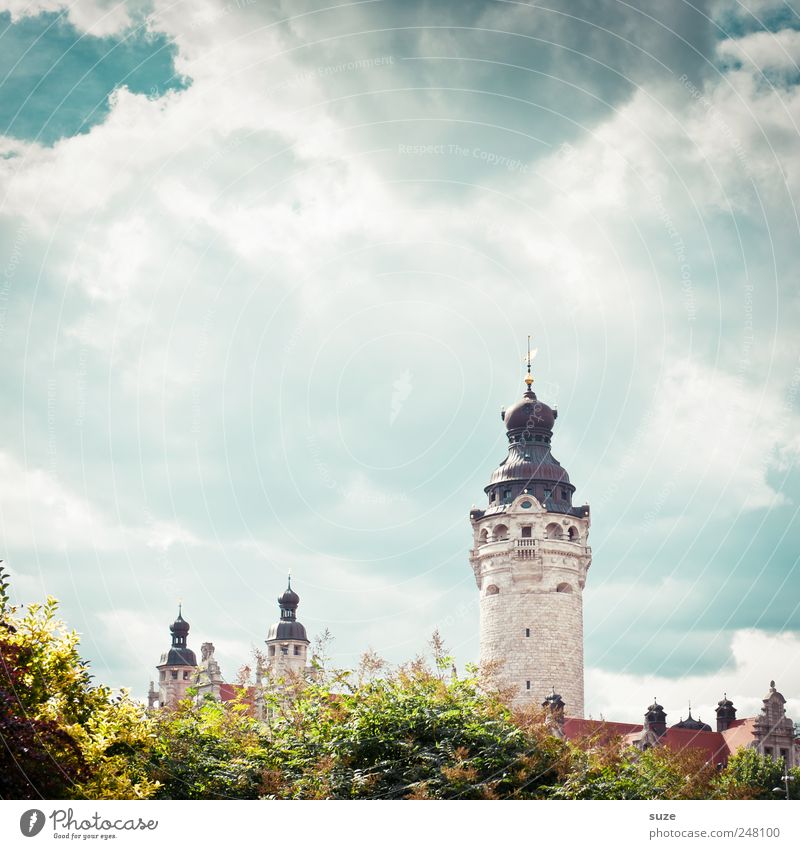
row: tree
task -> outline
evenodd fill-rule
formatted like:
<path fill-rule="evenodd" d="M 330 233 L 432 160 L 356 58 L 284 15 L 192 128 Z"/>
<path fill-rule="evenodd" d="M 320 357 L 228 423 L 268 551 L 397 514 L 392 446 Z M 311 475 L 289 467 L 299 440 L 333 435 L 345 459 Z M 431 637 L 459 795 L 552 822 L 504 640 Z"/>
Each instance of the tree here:
<path fill-rule="evenodd" d="M 733 755 L 717 781 L 716 793 L 718 797 L 730 799 L 784 799 L 784 785 L 785 763 L 782 757 L 776 761 L 771 758 L 760 754 L 754 749 L 742 749 Z M 788 772 L 793 779 L 789 783 L 789 794 L 791 799 L 800 799 L 800 770 L 796 768 Z M 776 787 L 781 788 L 781 793 L 777 794 L 773 792 Z"/>
<path fill-rule="evenodd" d="M 157 731 L 157 744 L 149 751 L 148 774 L 159 786 L 154 797 L 168 799 L 256 799 L 265 794 L 265 782 L 269 773 L 267 728 L 252 717 L 243 688 L 235 701 L 220 703 L 210 699 L 197 706 L 189 698 L 173 708 L 160 710 L 154 720 Z"/>
<path fill-rule="evenodd" d="M 373 673 L 385 666 L 370 652 L 366 658 L 367 668 L 357 670 L 352 684 L 342 680 L 337 690 L 326 684 L 310 683 L 291 704 L 276 704 L 270 736 L 271 794 L 279 798 L 390 799 L 413 798 L 444 799 L 467 798 L 535 798 L 557 779 L 557 763 L 566 745 L 541 727 L 535 734 L 514 723 L 511 712 L 493 696 L 482 691 L 475 679 L 442 676 L 439 661 L 447 656 L 441 652 L 434 672 L 421 659 L 376 678 Z"/>
<path fill-rule="evenodd" d="M 57 618 L 57 602 L 49 597 L 44 604 L 31 604 L 22 616 L 10 602 L 8 575 L 0 565 L 0 735 L 2 739 L 0 793 L 5 798 L 145 798 L 153 793 L 157 786 L 148 779 L 134 754 L 152 743 L 149 720 L 142 706 L 132 701 L 125 692 L 115 697 L 108 687 L 93 686 L 88 663 L 80 657 L 78 635 Z"/>
<path fill-rule="evenodd" d="M 621 737 L 606 743 L 586 746 L 576 745 L 571 747 L 572 758 L 562 777 L 562 782 L 554 788 L 550 796 L 559 799 L 697 799 L 708 798 L 714 773 L 713 767 L 706 763 L 702 753 L 693 750 L 675 751 L 663 746 L 656 746 L 643 750 L 623 744 Z"/>

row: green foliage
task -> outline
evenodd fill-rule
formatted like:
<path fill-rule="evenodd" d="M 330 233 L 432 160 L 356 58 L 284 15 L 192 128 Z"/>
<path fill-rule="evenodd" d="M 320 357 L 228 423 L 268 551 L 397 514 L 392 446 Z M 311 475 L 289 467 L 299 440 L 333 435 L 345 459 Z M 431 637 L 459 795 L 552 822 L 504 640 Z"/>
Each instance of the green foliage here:
<path fill-rule="evenodd" d="M 376 679 L 357 672 L 355 684 L 338 690 L 326 684 L 311 684 L 291 704 L 277 705 L 271 728 L 271 795 L 283 798 L 535 798 L 557 778 L 555 766 L 566 745 L 545 731 L 534 733 L 515 724 L 509 711 L 491 696 L 482 692 L 474 679 L 443 678 L 419 661 Z"/>
<path fill-rule="evenodd" d="M 717 786 L 717 795 L 722 798 L 735 799 L 785 799 L 784 781 L 785 765 L 783 758 L 776 761 L 759 753 L 753 749 L 742 749 L 731 757 L 725 770 L 720 774 Z M 796 769 L 790 770 L 789 793 L 791 799 L 800 799 L 800 770 Z M 774 793 L 775 788 L 781 788 L 781 793 Z"/>
<path fill-rule="evenodd" d="M 221 704 L 210 700 L 197 707 L 187 699 L 174 709 L 160 711 L 155 719 L 157 742 L 149 753 L 148 774 L 161 785 L 154 796 L 166 799 L 255 799 L 263 795 L 264 777 L 269 771 L 267 756 L 269 748 L 265 726 L 248 715 L 248 706 L 241 700 Z"/>
<path fill-rule="evenodd" d="M 662 746 L 649 748 L 643 751 L 631 746 L 624 747 L 619 739 L 603 745 L 585 748 L 577 746 L 571 747 L 572 757 L 561 784 L 552 791 L 551 798 L 564 799 L 697 799 L 708 798 L 714 775 L 714 769 L 704 762 L 702 754 L 695 751 L 677 752 Z"/>
<path fill-rule="evenodd" d="M 57 602 L 50 597 L 43 605 L 31 604 L 22 617 L 10 603 L 7 574 L 0 566 L 0 735 L 4 744 L 0 749 L 0 794 L 5 798 L 34 798 L 40 796 L 52 798 L 143 798 L 153 794 L 156 788 L 129 754 L 150 744 L 151 732 L 146 712 L 124 693 L 115 699 L 108 688 L 92 686 L 88 665 L 78 654 L 78 636 L 57 618 Z"/>

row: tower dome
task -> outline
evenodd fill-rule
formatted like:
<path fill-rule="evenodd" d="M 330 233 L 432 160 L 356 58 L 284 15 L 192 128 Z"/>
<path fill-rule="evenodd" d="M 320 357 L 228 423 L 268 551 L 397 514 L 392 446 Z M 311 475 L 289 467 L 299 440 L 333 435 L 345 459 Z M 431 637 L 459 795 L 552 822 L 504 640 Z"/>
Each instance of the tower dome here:
<path fill-rule="evenodd" d="M 178 615 L 170 627 L 170 631 L 172 638 L 172 646 L 162 659 L 162 664 L 173 666 L 197 666 L 196 655 L 187 645 L 187 641 L 190 625 L 182 616 L 182 608 L 180 604 Z"/>
<path fill-rule="evenodd" d="M 722 731 L 727 730 L 736 719 L 736 715 L 737 711 L 732 701 L 728 698 L 726 692 L 721 700 L 719 701 L 715 711 L 717 718 L 717 731 Z"/>
<path fill-rule="evenodd" d="M 573 507 L 572 499 L 575 489 L 566 470 L 551 453 L 550 445 L 557 411 L 539 400 L 531 387 L 533 380 L 529 372 L 525 379 L 527 387 L 521 399 L 502 413 L 509 445 L 507 455 L 491 474 L 489 483 L 485 490 L 492 505 L 509 503 L 524 492 L 535 497 L 551 511 L 584 517 L 587 507 Z"/>
<path fill-rule="evenodd" d="M 268 633 L 267 641 L 278 640 L 289 640 L 309 642 L 307 636 L 305 627 L 296 620 L 296 612 L 301 597 L 291 588 L 291 577 L 289 577 L 287 588 L 278 599 L 281 615 L 279 621 L 271 626 Z"/>
<path fill-rule="evenodd" d="M 698 719 L 693 718 L 691 712 L 691 708 L 690 706 L 688 715 L 686 719 L 682 719 L 671 727 L 699 731 L 711 731 L 712 729 L 708 724 L 704 723 Z"/>
<path fill-rule="evenodd" d="M 529 386 L 521 399 L 503 412 L 502 416 L 509 438 L 513 436 L 530 442 L 535 435 L 546 436 L 548 441 L 552 436 L 553 426 L 558 412 L 540 401 Z"/>

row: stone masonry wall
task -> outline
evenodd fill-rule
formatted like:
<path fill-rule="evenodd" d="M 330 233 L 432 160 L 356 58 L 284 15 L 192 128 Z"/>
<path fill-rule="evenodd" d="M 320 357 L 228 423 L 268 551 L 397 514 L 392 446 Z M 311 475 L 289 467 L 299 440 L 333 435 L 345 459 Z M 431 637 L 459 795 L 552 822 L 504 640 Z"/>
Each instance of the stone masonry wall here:
<path fill-rule="evenodd" d="M 584 710 L 584 683 L 582 594 L 592 553 L 587 545 L 589 519 L 548 512 L 531 496 L 523 495 L 504 509 L 473 520 L 474 546 L 470 558 L 480 592 L 480 661 L 483 669 L 490 668 L 495 682 L 506 692 L 514 706 L 539 705 L 555 689 L 564 699 L 567 716 L 582 717 Z M 530 527 L 530 536 L 522 537 L 522 527 Z M 494 539 L 503 529 L 507 529 L 505 539 Z M 550 538 L 554 529 L 562 538 Z M 530 508 L 521 508 L 522 503 L 532 504 Z"/>

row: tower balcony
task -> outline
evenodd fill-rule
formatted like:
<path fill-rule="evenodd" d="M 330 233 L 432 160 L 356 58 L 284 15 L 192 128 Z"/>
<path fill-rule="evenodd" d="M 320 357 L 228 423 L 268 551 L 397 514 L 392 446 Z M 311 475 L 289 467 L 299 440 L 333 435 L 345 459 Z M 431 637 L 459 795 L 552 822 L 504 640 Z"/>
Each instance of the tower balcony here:
<path fill-rule="evenodd" d="M 533 538 L 520 538 L 515 540 L 515 545 L 513 555 L 515 559 L 521 559 L 526 560 L 535 558 L 536 552 L 536 546 L 537 540 Z"/>

